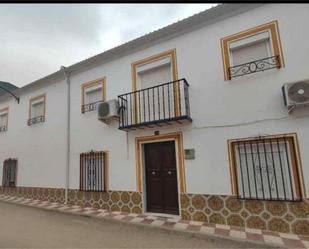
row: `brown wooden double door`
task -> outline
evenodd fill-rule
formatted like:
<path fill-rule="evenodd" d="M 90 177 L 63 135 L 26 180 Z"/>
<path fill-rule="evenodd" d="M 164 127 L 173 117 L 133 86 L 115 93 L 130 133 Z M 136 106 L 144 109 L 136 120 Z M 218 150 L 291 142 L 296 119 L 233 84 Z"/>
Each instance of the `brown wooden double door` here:
<path fill-rule="evenodd" d="M 161 213 L 174 214 L 178 215 L 179 213 L 178 187 L 177 180 L 177 169 L 176 165 L 175 142 L 173 141 L 168 141 L 166 142 L 161 142 L 151 143 L 145 144 L 144 149 L 145 160 L 146 188 L 147 210 L 149 212 Z"/>

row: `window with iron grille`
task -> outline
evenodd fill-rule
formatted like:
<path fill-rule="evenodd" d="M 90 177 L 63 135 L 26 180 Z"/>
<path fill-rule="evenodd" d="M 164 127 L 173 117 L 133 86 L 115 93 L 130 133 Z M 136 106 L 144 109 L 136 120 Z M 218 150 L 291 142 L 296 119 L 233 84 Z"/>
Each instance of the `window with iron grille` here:
<path fill-rule="evenodd" d="M 234 179 L 234 183 L 236 190 L 236 194 L 241 198 L 249 199 L 280 200 L 295 201 L 301 199 L 301 194 L 300 177 L 297 157 L 295 149 L 295 141 L 293 137 L 289 136 L 284 136 L 280 137 L 263 137 L 241 140 L 235 140 L 230 142 L 232 157 Z"/>
<path fill-rule="evenodd" d="M 83 153 L 80 156 L 80 190 L 85 191 L 106 191 L 107 167 L 107 153 L 102 151 L 99 152 L 95 152 Z"/>
<path fill-rule="evenodd" d="M 15 159 L 8 159 L 4 161 L 3 166 L 3 171 L 2 186 L 5 187 L 14 187 L 16 186 L 17 168 L 17 160 Z"/>

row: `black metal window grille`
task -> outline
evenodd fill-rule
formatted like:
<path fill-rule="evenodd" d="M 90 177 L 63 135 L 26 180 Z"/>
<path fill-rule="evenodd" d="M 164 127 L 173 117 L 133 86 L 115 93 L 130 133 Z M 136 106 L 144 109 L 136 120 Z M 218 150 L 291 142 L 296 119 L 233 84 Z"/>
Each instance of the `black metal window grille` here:
<path fill-rule="evenodd" d="M 270 57 L 264 58 L 246 63 L 229 67 L 228 70 L 229 78 L 233 78 L 250 74 L 267 70 L 277 68 L 278 70 L 281 66 L 280 65 L 280 59 L 278 55 L 274 56 Z"/>
<path fill-rule="evenodd" d="M 139 128 L 143 126 L 159 125 L 161 123 L 171 124 L 169 122 L 175 121 L 181 123 L 182 120 L 191 120 L 190 115 L 189 93 L 188 91 L 189 85 L 186 79 L 180 79 L 175 81 L 162 84 L 128 93 L 118 96 L 120 109 L 119 129 L 125 129 L 135 127 Z"/>
<path fill-rule="evenodd" d="M 38 123 L 42 123 L 45 122 L 45 116 L 39 116 L 32 118 L 28 119 L 27 123 L 29 127 L 30 126 Z"/>
<path fill-rule="evenodd" d="M 7 131 L 7 126 L 5 125 L 1 126 L 0 127 L 0 132 L 4 132 Z"/>
<path fill-rule="evenodd" d="M 104 101 L 97 101 L 92 103 L 82 105 L 81 108 L 81 112 L 83 113 L 92 111 L 97 110 L 98 105 Z"/>
<path fill-rule="evenodd" d="M 105 191 L 106 187 L 106 156 L 105 152 L 90 152 L 88 153 L 82 153 L 80 156 L 80 190 L 85 191 Z"/>
<path fill-rule="evenodd" d="M 8 159 L 4 161 L 3 168 L 2 186 L 5 187 L 15 187 L 16 185 L 17 167 L 17 160 L 15 159 Z"/>
<path fill-rule="evenodd" d="M 234 158 L 236 166 L 236 174 L 238 189 L 238 194 L 240 198 L 249 199 L 276 200 L 296 201 L 301 199 L 300 194 L 299 178 L 296 158 L 294 148 L 294 142 L 292 137 L 284 137 L 282 138 L 260 138 L 252 140 L 246 140 L 233 142 Z"/>

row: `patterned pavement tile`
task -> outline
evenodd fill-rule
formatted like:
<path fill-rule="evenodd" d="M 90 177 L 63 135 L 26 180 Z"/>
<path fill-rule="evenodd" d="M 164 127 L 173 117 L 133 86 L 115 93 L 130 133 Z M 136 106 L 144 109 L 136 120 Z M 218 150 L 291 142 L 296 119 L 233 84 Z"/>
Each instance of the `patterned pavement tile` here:
<path fill-rule="evenodd" d="M 276 236 L 268 235 L 264 235 L 263 237 L 265 242 L 266 242 L 279 245 L 284 245 L 284 243 L 282 239 L 282 238 Z"/>
<path fill-rule="evenodd" d="M 235 238 L 246 239 L 246 233 L 241 231 L 233 230 L 230 231 L 230 236 Z"/>
<path fill-rule="evenodd" d="M 202 234 L 203 233 L 210 234 L 214 234 L 215 232 L 215 228 L 214 227 L 202 226 L 201 229 Z"/>
<path fill-rule="evenodd" d="M 218 228 L 215 228 L 215 234 L 218 235 L 225 236 L 229 236 L 230 230 Z"/>
<path fill-rule="evenodd" d="M 246 239 L 252 241 L 259 241 L 263 242 L 264 241 L 263 236 L 262 234 L 252 233 L 250 233 L 246 232 Z"/>
<path fill-rule="evenodd" d="M 201 230 L 201 226 L 197 225 L 193 225 L 189 224 L 187 228 L 187 230 L 194 231 L 200 231 Z"/>
<path fill-rule="evenodd" d="M 296 239 L 292 239 L 282 238 L 282 239 L 284 243 L 284 245 L 285 245 L 291 248 L 305 248 L 305 246 L 302 241 Z"/>

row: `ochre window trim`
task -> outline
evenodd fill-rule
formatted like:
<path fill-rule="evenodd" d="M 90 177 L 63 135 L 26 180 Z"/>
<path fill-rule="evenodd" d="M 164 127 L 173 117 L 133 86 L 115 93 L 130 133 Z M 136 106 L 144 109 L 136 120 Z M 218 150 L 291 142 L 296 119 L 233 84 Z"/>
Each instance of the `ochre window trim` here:
<path fill-rule="evenodd" d="M 152 63 L 166 58 L 170 58 L 171 63 L 172 75 L 172 81 L 174 81 L 178 80 L 178 76 L 177 61 L 176 49 L 171 49 L 145 58 L 134 62 L 131 65 L 132 86 L 132 90 L 133 92 L 139 90 L 137 84 L 137 67 Z M 174 84 L 174 92 L 175 96 L 174 100 L 175 112 L 176 116 L 178 116 L 180 112 L 180 105 L 179 107 L 180 98 L 178 88 L 179 88 L 178 84 Z M 135 105 L 134 112 L 134 118 L 136 123 L 138 123 L 138 116 L 139 118 L 138 110 L 137 97 L 134 96 L 134 107 Z M 163 82 L 161 83 L 165 83 L 167 82 Z"/>
<path fill-rule="evenodd" d="M 231 80 L 228 70 L 229 70 L 231 58 L 230 57 L 230 52 L 229 45 L 232 41 L 233 42 L 237 41 L 261 32 L 270 30 L 271 41 L 271 45 L 273 53 L 274 56 L 278 56 L 279 58 L 280 67 L 284 68 L 284 61 L 281 42 L 279 31 L 278 22 L 277 20 L 271 22 L 257 26 L 253 28 L 239 32 L 238 33 L 227 36 L 221 39 L 221 48 L 223 64 L 224 74 L 224 79 L 227 80 Z"/>
<path fill-rule="evenodd" d="M 290 156 L 292 160 L 292 166 L 291 170 L 293 171 L 294 181 L 294 185 L 296 196 L 298 199 L 306 198 L 306 191 L 304 181 L 302 165 L 299 146 L 297 134 L 295 133 L 286 133 L 288 134 L 283 134 L 263 136 L 263 138 L 270 139 L 286 139 L 289 143 L 291 151 Z M 257 139 L 251 138 L 243 138 L 239 139 L 231 139 L 227 141 L 228 147 L 229 165 L 231 185 L 232 195 L 236 196 L 240 196 L 239 190 L 238 188 L 237 169 L 235 153 L 235 149 L 234 145 L 238 142 L 249 141 L 257 141 Z"/>
<path fill-rule="evenodd" d="M 81 84 L 81 107 L 85 105 L 85 97 L 86 89 L 91 87 L 96 86 L 101 84 L 102 88 L 102 97 L 101 101 L 105 101 L 106 99 L 106 77 L 102 77 L 97 79 Z M 81 109 L 82 111 L 82 108 Z"/>
<path fill-rule="evenodd" d="M 186 185 L 185 166 L 184 157 L 183 140 L 183 136 L 182 132 L 174 132 L 176 133 L 171 133 L 156 135 L 146 136 L 140 137 L 136 137 L 135 143 L 135 147 L 136 173 L 136 177 L 137 191 L 142 192 L 143 179 L 142 172 L 142 145 L 146 143 L 166 141 L 175 141 L 176 151 L 177 163 L 178 179 L 179 193 L 186 193 Z"/>
<path fill-rule="evenodd" d="M 5 108 L 0 109 L 0 114 L 6 114 L 7 116 L 6 125 L 5 123 L 6 127 L 6 131 L 5 129 L 6 132 L 8 130 L 8 126 L 9 114 L 9 107 L 5 107 Z"/>
<path fill-rule="evenodd" d="M 45 93 L 31 98 L 30 97 L 29 104 L 29 119 L 31 119 L 31 115 L 33 102 L 34 102 L 40 99 L 43 99 L 44 110 L 43 115 L 45 119 L 46 113 L 46 95 Z"/>

